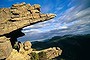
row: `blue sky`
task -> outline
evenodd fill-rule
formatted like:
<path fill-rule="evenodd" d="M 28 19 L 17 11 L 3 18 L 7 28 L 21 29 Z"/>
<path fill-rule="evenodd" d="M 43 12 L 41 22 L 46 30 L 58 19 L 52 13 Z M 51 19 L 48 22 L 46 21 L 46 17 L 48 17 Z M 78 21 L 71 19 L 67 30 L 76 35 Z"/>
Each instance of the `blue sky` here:
<path fill-rule="evenodd" d="M 37 41 L 35 40 L 41 41 L 45 39 L 52 38 L 50 37 L 56 36 L 60 36 L 70 34 L 90 34 L 90 0 L 1 0 L 0 3 L 0 8 L 5 7 L 11 7 L 12 4 L 24 2 L 31 4 L 31 5 L 36 4 L 40 4 L 41 6 L 41 12 L 44 13 L 54 13 L 58 16 L 56 17 L 55 18 L 48 21 L 43 22 L 23 28 L 22 32 L 26 33 L 24 34 L 26 35 L 17 39 L 24 41 L 24 40 Z"/>

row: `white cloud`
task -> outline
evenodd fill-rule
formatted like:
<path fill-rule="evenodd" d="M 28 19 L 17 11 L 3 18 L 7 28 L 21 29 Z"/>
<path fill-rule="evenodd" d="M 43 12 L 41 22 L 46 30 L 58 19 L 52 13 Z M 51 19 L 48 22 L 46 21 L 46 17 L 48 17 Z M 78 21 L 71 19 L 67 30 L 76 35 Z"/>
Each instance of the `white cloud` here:
<path fill-rule="evenodd" d="M 51 3 L 47 4 L 49 3 L 46 4 L 41 7 L 42 14 L 43 13 L 47 13 L 52 10 L 53 7 Z"/>
<path fill-rule="evenodd" d="M 80 11 L 76 9 L 75 11 L 75 7 L 73 7 L 69 9 L 61 16 L 60 20 L 55 20 L 53 19 L 49 21 L 40 23 L 38 24 L 33 25 L 29 27 L 29 31 L 26 33 L 26 37 L 27 35 L 29 39 L 30 38 L 32 40 L 42 40 L 47 38 L 51 38 L 51 37 L 59 35 L 72 34 L 81 34 L 87 32 L 85 33 L 90 33 L 89 30 L 90 32 L 90 13 L 88 12 L 89 10 L 89 8 L 85 9 Z M 63 22 L 63 23 L 60 22 L 64 21 Z M 36 28 L 37 27 L 39 28 Z"/>
<path fill-rule="evenodd" d="M 54 14 L 55 12 L 56 14 L 65 7 L 63 6 L 58 6 L 60 7 L 56 7 Z"/>
<path fill-rule="evenodd" d="M 33 25 L 30 26 L 25 28 L 24 31 L 25 29 L 24 33 L 26 30 L 27 34 L 26 32 L 26 37 L 28 37 L 28 39 L 35 40 L 42 40 L 48 38 L 50 38 L 54 36 L 60 35 L 61 37 L 61 35 L 70 34 L 83 34 L 90 33 L 90 8 L 87 8 L 82 10 L 82 6 L 84 5 L 79 5 L 81 6 L 74 6 L 68 9 L 64 12 L 63 13 L 61 12 L 63 14 L 58 14 L 59 17 L 56 18 L 48 21 L 43 22 Z M 61 7 L 60 8 L 61 10 Z"/>

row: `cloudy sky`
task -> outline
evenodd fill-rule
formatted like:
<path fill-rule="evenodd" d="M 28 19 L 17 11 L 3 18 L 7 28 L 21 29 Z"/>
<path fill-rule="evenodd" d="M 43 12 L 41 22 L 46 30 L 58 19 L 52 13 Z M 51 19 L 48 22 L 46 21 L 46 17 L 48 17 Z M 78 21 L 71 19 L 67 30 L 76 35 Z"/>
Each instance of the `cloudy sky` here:
<path fill-rule="evenodd" d="M 43 22 L 23 28 L 22 32 L 26 33 L 24 34 L 26 35 L 17 39 L 19 40 L 23 40 L 21 41 L 27 40 L 34 41 L 39 40 L 37 41 L 42 41 L 42 40 L 50 38 L 54 36 L 61 36 L 71 34 L 90 34 L 90 0 L 4 0 L 0 1 L 0 8 L 5 7 L 9 7 L 13 4 L 15 3 L 19 3 L 24 2 L 32 4 L 30 5 L 36 4 L 40 4 L 41 6 L 41 12 L 44 13 L 54 13 L 58 16 L 56 17 L 55 18 L 48 21 Z"/>

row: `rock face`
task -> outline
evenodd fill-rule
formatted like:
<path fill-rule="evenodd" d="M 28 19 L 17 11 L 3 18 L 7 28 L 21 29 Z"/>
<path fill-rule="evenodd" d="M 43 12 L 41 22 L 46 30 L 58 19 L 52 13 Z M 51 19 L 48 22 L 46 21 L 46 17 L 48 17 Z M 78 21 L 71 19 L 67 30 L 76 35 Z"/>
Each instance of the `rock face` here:
<path fill-rule="evenodd" d="M 25 52 L 24 53 L 24 54 L 18 52 L 17 50 L 13 49 L 13 50 L 10 55 L 6 60 L 30 60 L 31 57 Z"/>
<path fill-rule="evenodd" d="M 48 58 L 45 60 L 48 60 L 59 56 L 60 54 L 61 56 L 62 50 L 58 47 L 52 47 L 54 48 L 50 48 L 38 51 L 32 51 L 32 52 L 40 54 L 41 53 L 42 53 L 42 52 L 46 54 L 46 57 L 44 58 Z M 41 60 L 43 60 L 43 57 L 40 57 Z M 42 55 L 42 54 L 41 54 L 41 55 Z"/>
<path fill-rule="evenodd" d="M 0 35 L 6 34 L 18 29 L 22 28 L 29 25 L 42 21 L 48 20 L 54 18 L 55 16 L 55 14 L 42 14 L 40 11 L 40 5 L 36 4 L 35 4 L 31 6 L 30 4 L 22 3 L 20 4 L 15 4 L 11 6 L 13 7 L 9 8 L 4 8 L 0 9 Z"/>
<path fill-rule="evenodd" d="M 42 51 L 46 53 L 48 59 L 51 59 L 59 56 L 60 54 L 61 56 L 62 51 L 59 47 L 55 48 L 57 47 L 52 47 L 54 48 L 49 48 Z M 57 48 L 58 48 L 58 49 L 57 50 Z"/>
<path fill-rule="evenodd" d="M 4 35 L 3 37 L 0 37 L 0 59 L 7 58 L 10 54 L 12 50 L 11 42 L 10 41 L 8 37 L 7 39 Z"/>
<path fill-rule="evenodd" d="M 31 45 L 30 41 L 26 41 L 25 43 L 24 41 L 24 49 L 27 50 L 31 49 L 32 43 Z"/>
<path fill-rule="evenodd" d="M 12 53 L 10 55 L 6 60 L 37 60 L 38 59 L 38 60 L 49 60 L 56 57 L 58 57 L 59 55 L 61 55 L 62 51 L 59 47 L 53 47 L 53 48 L 44 49 L 45 50 L 35 51 L 32 48 L 29 48 L 28 50 L 26 50 L 24 44 L 26 44 L 27 43 L 27 47 L 29 45 L 31 47 L 31 45 L 29 41 L 26 41 L 27 42 L 21 43 L 20 51 L 19 52 L 17 50 L 13 49 Z M 42 54 L 45 53 L 45 54 Z M 32 58 L 33 57 L 33 59 Z M 34 55 L 33 54 L 34 54 Z M 33 55 L 33 56 L 32 56 Z"/>
<path fill-rule="evenodd" d="M 22 28 L 27 26 L 30 25 L 40 22 L 48 20 L 53 18 L 57 15 L 53 14 L 42 14 L 40 11 L 40 6 L 39 4 L 35 4 L 31 6 L 30 4 L 27 4 L 23 2 L 24 3 L 18 4 L 13 4 L 11 8 L 0 8 L 0 59 L 2 59 L 6 58 L 6 60 L 30 60 L 31 57 L 27 54 L 29 54 L 33 52 L 38 53 L 42 51 L 46 53 L 47 54 L 47 58 L 49 59 L 54 58 L 60 55 L 61 55 L 62 51 L 60 48 L 51 48 L 39 51 L 33 51 L 32 47 L 31 49 L 32 44 L 28 41 L 27 41 L 24 43 L 17 43 L 16 42 L 16 41 L 17 37 L 20 37 L 19 34 Z M 19 50 L 16 50 L 11 47 L 13 47 L 15 43 L 16 43 L 16 48 L 19 48 Z M 22 34 L 21 35 L 22 37 Z"/>

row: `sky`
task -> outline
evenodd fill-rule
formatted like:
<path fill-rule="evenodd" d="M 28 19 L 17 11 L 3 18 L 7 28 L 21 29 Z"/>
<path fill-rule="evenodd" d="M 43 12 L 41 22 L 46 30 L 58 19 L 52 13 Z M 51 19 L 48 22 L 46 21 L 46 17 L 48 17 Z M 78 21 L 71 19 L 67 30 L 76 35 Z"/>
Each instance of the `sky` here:
<path fill-rule="evenodd" d="M 46 39 L 49 39 L 55 36 L 60 36 L 72 34 L 76 35 L 77 34 L 90 34 L 90 0 L 1 0 L 0 3 L 0 8 L 6 7 L 4 8 L 11 7 L 12 4 L 19 3 L 23 2 L 31 4 L 31 5 L 36 4 L 40 4 L 41 6 L 41 12 L 44 13 L 53 13 L 57 15 L 55 18 L 48 21 L 43 22 L 39 23 L 23 28 L 22 32 L 25 33 L 25 36 L 18 38 L 18 40 L 23 41 L 27 40 L 34 41 L 42 41 Z"/>

